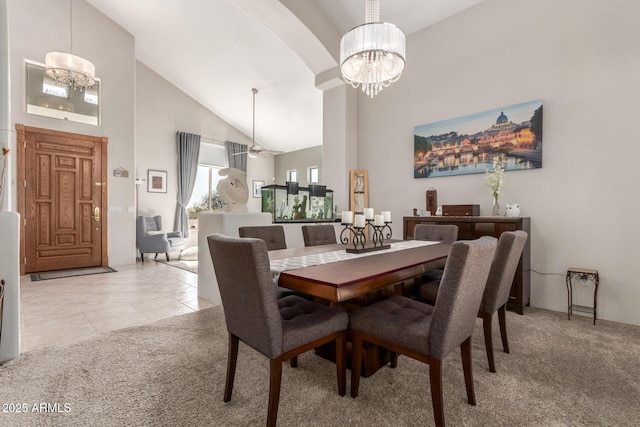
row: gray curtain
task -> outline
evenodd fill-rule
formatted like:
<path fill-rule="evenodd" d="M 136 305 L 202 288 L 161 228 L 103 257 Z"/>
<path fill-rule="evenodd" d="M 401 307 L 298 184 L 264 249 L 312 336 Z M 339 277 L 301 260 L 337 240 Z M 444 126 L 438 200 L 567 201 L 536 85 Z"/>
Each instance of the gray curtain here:
<path fill-rule="evenodd" d="M 178 168 L 177 179 L 178 183 L 177 202 L 174 227 L 174 230 L 181 231 L 185 238 L 189 236 L 188 220 L 186 208 L 193 191 L 197 173 L 200 147 L 200 135 L 192 134 L 178 131 L 176 132 L 177 140 Z"/>
<path fill-rule="evenodd" d="M 229 141 L 226 141 L 225 144 L 226 149 L 228 158 L 229 167 L 239 169 L 245 172 L 247 171 L 247 153 L 248 147 L 247 145 Z"/>

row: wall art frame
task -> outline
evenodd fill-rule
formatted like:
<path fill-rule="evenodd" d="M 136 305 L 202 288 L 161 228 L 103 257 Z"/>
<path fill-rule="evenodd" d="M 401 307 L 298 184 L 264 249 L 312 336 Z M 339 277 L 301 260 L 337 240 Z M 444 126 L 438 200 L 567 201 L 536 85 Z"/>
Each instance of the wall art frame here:
<path fill-rule="evenodd" d="M 263 197 L 261 192 L 262 188 L 265 184 L 265 181 L 259 180 L 253 180 L 253 198 L 259 198 Z"/>
<path fill-rule="evenodd" d="M 425 178 L 483 173 L 488 170 L 492 170 L 494 161 L 501 163 L 506 171 L 534 169 L 542 167 L 542 124 L 543 100 L 535 100 L 451 119 L 415 126 L 414 131 L 414 178 Z"/>
<path fill-rule="evenodd" d="M 148 172 L 147 182 L 148 186 L 147 191 L 151 193 L 167 193 L 167 172 L 159 170 L 153 170 L 149 169 Z"/>
<path fill-rule="evenodd" d="M 357 214 L 361 214 L 364 213 L 364 208 L 368 207 L 368 170 L 350 170 L 350 210 Z"/>

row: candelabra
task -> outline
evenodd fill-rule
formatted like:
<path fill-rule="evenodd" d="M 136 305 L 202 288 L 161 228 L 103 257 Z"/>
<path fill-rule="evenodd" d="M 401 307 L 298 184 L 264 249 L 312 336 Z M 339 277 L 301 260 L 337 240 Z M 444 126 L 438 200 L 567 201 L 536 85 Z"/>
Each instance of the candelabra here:
<path fill-rule="evenodd" d="M 373 220 L 367 219 L 362 226 L 357 226 L 351 223 L 341 223 L 344 227 L 340 235 L 340 240 L 342 244 L 346 245 L 352 242 L 353 248 L 347 248 L 345 252 L 352 253 L 361 253 L 387 249 L 391 248 L 389 244 L 384 244 L 385 239 L 387 240 L 392 237 L 392 231 L 390 225 L 392 221 L 385 221 L 382 226 L 378 221 L 377 225 Z M 366 246 L 367 241 L 368 229 L 372 229 L 372 236 L 371 240 L 373 244 L 372 246 Z"/>

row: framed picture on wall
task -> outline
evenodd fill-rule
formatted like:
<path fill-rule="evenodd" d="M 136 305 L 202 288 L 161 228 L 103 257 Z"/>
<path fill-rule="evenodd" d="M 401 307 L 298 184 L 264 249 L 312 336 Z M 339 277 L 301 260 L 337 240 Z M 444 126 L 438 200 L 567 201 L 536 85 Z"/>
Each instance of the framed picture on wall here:
<path fill-rule="evenodd" d="M 148 192 L 155 193 L 167 193 L 167 171 L 152 170 L 148 170 L 148 176 L 147 180 L 148 186 Z"/>
<path fill-rule="evenodd" d="M 368 208 L 368 174 L 367 170 L 350 170 L 350 209 L 355 213 L 364 213 L 364 208 Z"/>
<path fill-rule="evenodd" d="M 264 181 L 258 180 L 253 180 L 253 197 L 256 198 L 260 198 L 261 196 L 261 190 L 265 183 Z"/>

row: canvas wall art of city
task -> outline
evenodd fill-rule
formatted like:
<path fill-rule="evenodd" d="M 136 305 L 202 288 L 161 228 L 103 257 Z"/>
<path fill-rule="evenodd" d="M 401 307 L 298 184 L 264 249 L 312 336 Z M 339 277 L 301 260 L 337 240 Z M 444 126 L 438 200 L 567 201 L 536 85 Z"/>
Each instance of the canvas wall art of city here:
<path fill-rule="evenodd" d="M 506 171 L 534 169 L 542 167 L 542 120 L 543 104 L 542 99 L 499 108 L 455 118 L 417 126 L 414 129 L 414 178 L 425 178 L 480 173 L 493 169 L 494 160 L 501 162 Z"/>

